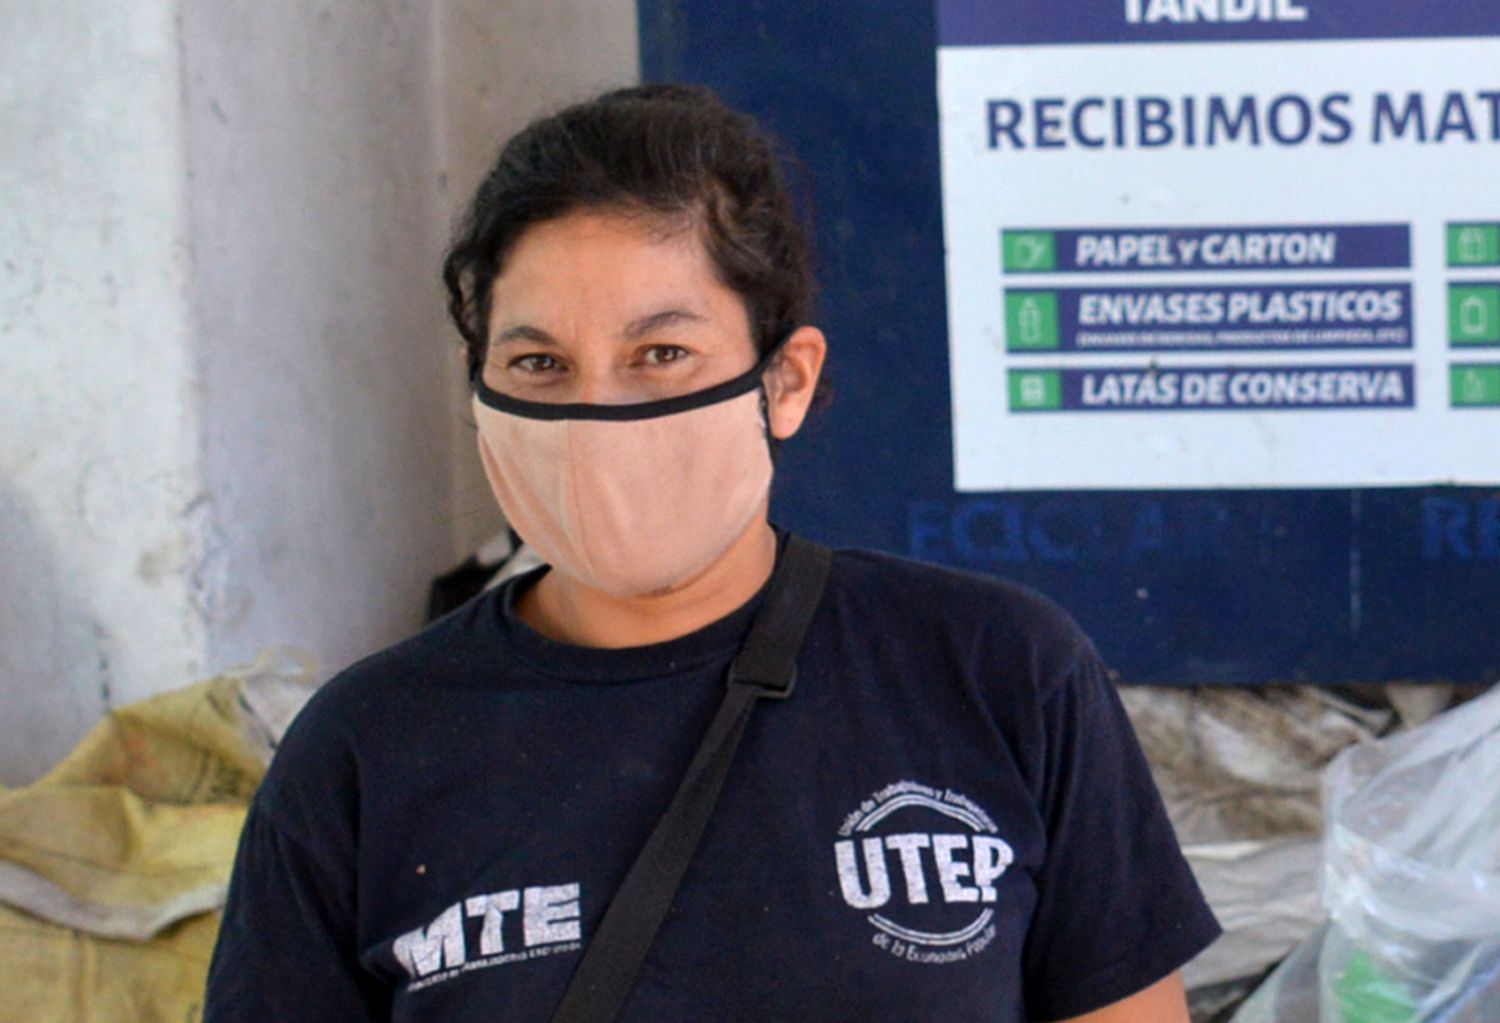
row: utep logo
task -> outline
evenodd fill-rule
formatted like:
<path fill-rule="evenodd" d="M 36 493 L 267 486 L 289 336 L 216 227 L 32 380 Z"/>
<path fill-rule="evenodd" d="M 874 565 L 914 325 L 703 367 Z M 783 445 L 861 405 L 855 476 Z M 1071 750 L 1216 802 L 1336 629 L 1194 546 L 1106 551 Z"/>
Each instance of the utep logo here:
<path fill-rule="evenodd" d="M 419 990 L 475 970 L 581 949 L 580 888 L 579 883 L 503 890 L 469 897 L 451 905 L 427 925 L 403 934 L 392 942 L 392 954 L 412 978 L 407 990 Z"/>
<path fill-rule="evenodd" d="M 997 835 L 993 819 L 973 801 L 950 789 L 940 789 L 902 780 L 875 793 L 845 818 L 834 846 L 834 858 L 843 899 L 853 909 L 871 911 L 866 919 L 875 928 L 872 944 L 910 962 L 945 963 L 961 961 L 981 952 L 996 936 L 991 904 L 997 901 L 996 881 L 1013 861 L 1013 849 Z"/>

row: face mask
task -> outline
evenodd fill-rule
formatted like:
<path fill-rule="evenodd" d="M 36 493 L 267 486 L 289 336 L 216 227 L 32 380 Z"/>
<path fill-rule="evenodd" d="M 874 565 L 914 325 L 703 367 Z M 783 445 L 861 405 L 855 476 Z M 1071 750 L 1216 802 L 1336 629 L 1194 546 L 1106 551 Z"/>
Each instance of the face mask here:
<path fill-rule="evenodd" d="M 659 592 L 687 580 L 712 564 L 749 528 L 768 496 L 772 467 L 760 390 L 761 378 L 776 350 L 771 350 L 747 373 L 693 394 L 629 405 L 557 404 L 521 400 L 492 391 L 477 374 L 473 382 L 480 455 L 492 489 L 511 526 L 554 568 L 590 587 L 621 598 Z"/>

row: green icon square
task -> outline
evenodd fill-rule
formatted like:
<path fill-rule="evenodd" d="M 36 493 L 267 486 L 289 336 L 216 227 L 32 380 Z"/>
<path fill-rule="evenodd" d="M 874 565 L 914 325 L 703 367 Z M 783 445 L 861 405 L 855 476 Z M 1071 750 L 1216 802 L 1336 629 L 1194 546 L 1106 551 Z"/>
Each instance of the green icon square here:
<path fill-rule="evenodd" d="M 1055 233 L 1047 231 L 1024 231 L 1004 230 L 1002 234 L 1003 269 L 1007 272 L 1021 273 L 1054 271 L 1056 266 Z"/>
<path fill-rule="evenodd" d="M 1455 365 L 1450 368 L 1450 385 L 1451 403 L 1453 407 L 1500 407 L 1500 364 L 1490 365 Z"/>
<path fill-rule="evenodd" d="M 1011 351 L 1039 351 L 1056 350 L 1059 346 L 1058 303 L 1056 292 L 1014 291 L 1005 294 L 1006 338 L 1007 349 Z"/>
<path fill-rule="evenodd" d="M 1449 339 L 1453 345 L 1483 345 L 1500 343 L 1500 285 L 1483 285 L 1471 286 L 1449 285 Z"/>
<path fill-rule="evenodd" d="M 1054 370 L 1011 370 L 1009 374 L 1009 387 L 1010 409 L 1014 412 L 1024 412 L 1057 410 L 1061 408 L 1062 402 L 1060 373 Z"/>
<path fill-rule="evenodd" d="M 1447 224 L 1447 265 L 1452 267 L 1500 265 L 1500 224 L 1468 224 Z"/>

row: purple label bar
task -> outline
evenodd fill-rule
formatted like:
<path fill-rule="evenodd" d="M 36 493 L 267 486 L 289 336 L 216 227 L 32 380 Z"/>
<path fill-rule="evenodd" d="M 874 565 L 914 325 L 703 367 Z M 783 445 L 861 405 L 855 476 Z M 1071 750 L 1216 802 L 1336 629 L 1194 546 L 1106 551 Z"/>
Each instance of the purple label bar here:
<path fill-rule="evenodd" d="M 1060 369 L 1060 411 L 1317 410 L 1330 409 L 1412 408 L 1414 404 L 1414 368 L 1407 364 L 1380 365 L 1264 366 L 1077 369 Z"/>
<path fill-rule="evenodd" d="M 1423 3 L 1412 0 L 937 0 L 938 37 L 940 46 L 1025 45 L 1065 43 L 1132 43 L 1399 38 L 1482 37 L 1500 35 L 1500 4 L 1489 0 L 1445 0 Z"/>
<path fill-rule="evenodd" d="M 1406 269 L 1411 267 L 1410 229 L 1408 224 L 1269 225 L 1175 228 L 1040 228 L 1006 229 L 1004 235 L 1012 238 L 1012 257 L 1006 261 L 1007 273 L 1029 272 L 1025 262 L 1026 244 L 1050 234 L 1055 258 L 1049 272 L 1066 273 L 1172 272 L 1205 271 L 1355 269 Z"/>
<path fill-rule="evenodd" d="M 1395 349 L 1413 348 L 1411 284 L 1343 282 L 1273 286 L 1093 287 L 1006 290 L 1007 346 L 1013 354 L 1056 352 L 1087 354 L 1122 352 Z M 1036 330 L 1036 318 L 1026 316 L 1028 301 L 1042 304 L 1042 331 Z M 1046 313 L 1055 302 L 1057 332 L 1047 331 Z"/>

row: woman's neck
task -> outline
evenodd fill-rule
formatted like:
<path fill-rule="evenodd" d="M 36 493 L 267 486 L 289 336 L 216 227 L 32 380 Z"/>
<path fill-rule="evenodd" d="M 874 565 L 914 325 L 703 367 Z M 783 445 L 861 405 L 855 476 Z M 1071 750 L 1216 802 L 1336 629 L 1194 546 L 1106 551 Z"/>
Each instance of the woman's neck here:
<path fill-rule="evenodd" d="M 530 627 L 548 638 L 575 645 L 600 648 L 624 648 L 666 641 L 691 633 L 733 612 L 751 598 L 765 584 L 775 564 L 777 540 L 763 513 L 734 541 L 726 552 L 699 574 L 664 592 L 632 597 L 616 597 L 585 586 L 553 569 L 517 597 L 516 614 Z"/>

